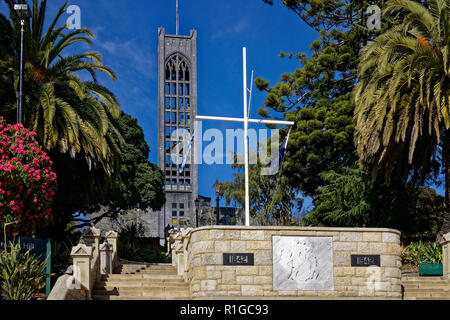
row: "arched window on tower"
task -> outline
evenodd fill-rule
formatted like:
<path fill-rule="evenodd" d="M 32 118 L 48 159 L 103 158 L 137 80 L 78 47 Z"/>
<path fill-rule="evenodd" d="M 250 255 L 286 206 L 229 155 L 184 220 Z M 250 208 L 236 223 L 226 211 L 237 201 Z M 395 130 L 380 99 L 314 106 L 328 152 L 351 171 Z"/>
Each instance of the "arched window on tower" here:
<path fill-rule="evenodd" d="M 184 141 L 184 136 L 182 132 L 190 133 L 190 122 L 192 110 L 190 108 L 191 89 L 189 64 L 185 58 L 180 54 L 174 54 L 167 61 L 165 67 L 166 84 L 165 95 L 165 101 L 166 109 L 171 110 L 166 115 L 166 122 L 171 126 L 166 126 L 165 139 L 165 153 L 166 159 L 171 157 L 173 149 L 169 147 L 174 143 L 173 140 Z M 184 172 L 180 173 L 178 166 L 183 162 L 183 156 L 182 154 L 178 165 L 173 161 L 165 162 L 166 183 L 179 186 L 190 185 L 190 170 L 189 165 L 186 165 Z M 175 132 L 179 132 L 179 136 L 176 135 Z"/>

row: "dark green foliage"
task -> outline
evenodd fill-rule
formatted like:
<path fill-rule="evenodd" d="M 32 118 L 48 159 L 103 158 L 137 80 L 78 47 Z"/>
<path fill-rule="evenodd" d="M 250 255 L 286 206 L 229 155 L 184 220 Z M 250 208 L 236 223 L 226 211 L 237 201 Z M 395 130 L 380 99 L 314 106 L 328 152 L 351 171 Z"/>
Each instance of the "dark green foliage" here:
<path fill-rule="evenodd" d="M 429 236 L 437 233 L 443 220 L 444 208 L 443 197 L 438 196 L 433 190 L 416 186 L 416 180 L 411 181 L 404 165 L 397 168 L 390 186 L 385 185 L 382 181 L 373 182 L 371 175 L 358 169 L 355 163 L 359 158 L 354 143 L 354 104 L 351 94 L 356 82 L 361 50 L 367 43 L 402 21 L 404 14 L 383 17 L 380 30 L 370 30 L 366 27 L 367 17 L 364 13 L 370 5 L 377 5 L 382 9 L 386 7 L 386 1 L 316 0 L 279 0 L 288 8 L 294 12 L 313 29 L 319 32 L 319 38 L 310 45 L 313 54 L 281 52 L 280 57 L 299 60 L 300 67 L 292 72 L 282 74 L 279 82 L 273 85 L 258 77 L 255 82 L 256 87 L 267 92 L 265 107 L 258 111 L 261 116 L 269 118 L 282 118 L 295 121 L 282 174 L 288 178 L 291 187 L 313 197 L 315 208 L 303 221 L 303 225 L 340 226 L 380 226 L 400 229 L 406 237 L 419 236 Z M 273 4 L 274 0 L 262 0 L 266 3 Z"/>
<path fill-rule="evenodd" d="M 150 150 L 147 143 L 144 138 L 144 134 L 142 128 L 138 125 L 137 120 L 133 118 L 129 115 L 122 112 L 116 123 L 119 131 L 125 140 L 122 149 L 122 160 L 119 175 L 114 182 L 106 192 L 88 202 L 83 208 L 78 210 L 86 214 L 97 212 L 103 207 L 107 208 L 103 215 L 97 216 L 91 220 L 81 219 L 74 220 L 83 223 L 70 229 L 72 229 L 98 222 L 104 217 L 116 217 L 130 208 L 135 208 L 159 210 L 164 205 L 165 201 L 163 173 L 159 168 L 147 160 Z"/>
<path fill-rule="evenodd" d="M 21 251 L 19 242 L 15 245 L 11 243 L 11 251 L 4 251 L 0 253 L 0 287 L 3 291 L 4 298 L 8 300 L 30 300 L 33 294 L 44 287 L 46 282 L 46 278 L 50 276 L 45 274 L 46 263 L 32 254 L 30 249 L 24 253 Z"/>
<path fill-rule="evenodd" d="M 359 170 L 353 169 L 349 169 L 343 174 L 339 174 L 333 171 L 322 173 L 321 176 L 327 184 L 319 189 L 314 203 L 315 207 L 311 213 L 302 220 L 302 223 L 306 225 L 314 225 L 359 227 L 368 225 L 373 209 L 370 197 L 373 190 L 373 184 L 369 175 Z"/>
<path fill-rule="evenodd" d="M 139 245 L 139 238 L 140 238 L 144 237 L 145 233 L 145 228 L 142 224 L 136 223 L 130 223 L 124 226 L 123 226 L 119 234 L 119 237 L 120 241 L 124 244 L 130 245 L 133 249 L 136 249 Z"/>
<path fill-rule="evenodd" d="M 142 247 L 134 248 L 129 244 L 120 242 L 119 240 L 118 245 L 118 256 L 123 259 L 134 262 L 159 263 L 165 263 L 170 262 L 163 251 L 157 248 L 152 248 Z"/>
<path fill-rule="evenodd" d="M 432 189 L 420 187 L 413 184 L 393 183 L 388 186 L 383 183 L 373 183 L 371 173 L 355 169 L 347 169 L 341 174 L 334 172 L 323 173 L 322 176 L 328 184 L 318 190 L 318 195 L 314 201 L 315 207 L 309 215 L 303 219 L 303 225 L 317 225 L 339 227 L 389 227 L 401 230 L 404 240 L 413 237 L 427 237 L 435 235 L 443 221 L 445 212 L 444 198 L 440 196 Z"/>
<path fill-rule="evenodd" d="M 118 182 L 118 187 L 111 194 L 108 200 L 125 209 L 133 207 L 148 208 L 155 210 L 160 210 L 165 201 L 165 196 L 163 190 L 163 175 L 160 169 L 156 166 L 148 161 L 148 157 L 150 150 L 144 138 L 144 134 L 142 128 L 138 125 L 137 120 L 126 114 L 122 113 L 118 121 L 118 127 L 125 141 L 124 149 L 122 150 L 123 158 L 120 169 L 120 179 Z"/>
<path fill-rule="evenodd" d="M 441 264 L 443 256 L 442 249 L 442 245 L 438 243 L 434 242 L 426 242 L 418 241 L 420 242 L 415 242 L 405 247 L 402 251 L 402 264 L 414 265 L 416 266 L 423 263 L 432 263 Z"/>
<path fill-rule="evenodd" d="M 273 85 L 261 78 L 256 79 L 255 84 L 258 89 L 267 91 L 267 96 L 264 104 L 266 108 L 259 111 L 260 116 L 277 118 L 281 115 L 287 120 L 295 121 L 288 149 L 287 159 L 284 166 L 284 175 L 289 178 L 290 185 L 311 196 L 315 196 L 317 188 L 328 183 L 320 173 L 331 171 L 340 172 L 349 167 L 358 159 L 353 140 L 353 115 L 354 107 L 350 96 L 356 77 L 360 48 L 380 31 L 369 30 L 365 27 L 366 19 L 361 17 L 361 13 L 365 11 L 369 5 L 376 4 L 382 5 L 383 1 L 339 1 L 321 0 L 317 1 L 281 0 L 283 4 L 298 15 L 303 20 L 320 33 L 319 38 L 310 45 L 312 52 L 310 58 L 304 53 L 281 53 L 280 56 L 299 60 L 301 67 L 290 73 L 284 73 L 277 84 Z M 264 0 L 271 5 L 273 1 Z"/>
<path fill-rule="evenodd" d="M 167 258 L 164 253 L 159 244 L 151 245 L 143 245 L 143 239 L 145 232 L 145 227 L 138 223 L 131 222 L 123 227 L 122 228 L 119 234 L 118 249 L 118 256 L 123 259 L 130 261 L 139 262 L 158 263 L 167 262 Z"/>

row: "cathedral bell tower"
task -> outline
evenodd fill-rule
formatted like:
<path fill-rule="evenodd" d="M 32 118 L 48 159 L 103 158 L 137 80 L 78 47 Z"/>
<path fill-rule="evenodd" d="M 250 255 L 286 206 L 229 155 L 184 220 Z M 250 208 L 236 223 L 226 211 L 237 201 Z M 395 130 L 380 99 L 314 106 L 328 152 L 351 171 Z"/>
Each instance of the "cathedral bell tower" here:
<path fill-rule="evenodd" d="M 186 145 L 191 135 L 194 131 L 194 123 L 197 112 L 197 52 L 196 47 L 197 31 L 192 29 L 189 36 L 166 34 L 164 28 L 160 27 L 158 31 L 158 113 L 158 164 L 164 174 L 165 182 L 166 203 L 160 214 L 159 227 L 162 231 L 167 225 L 179 227 L 195 226 L 195 208 L 194 201 L 198 195 L 198 167 L 193 163 L 195 149 L 193 145 L 188 155 L 190 159 L 182 169 L 182 165 L 186 152 Z"/>

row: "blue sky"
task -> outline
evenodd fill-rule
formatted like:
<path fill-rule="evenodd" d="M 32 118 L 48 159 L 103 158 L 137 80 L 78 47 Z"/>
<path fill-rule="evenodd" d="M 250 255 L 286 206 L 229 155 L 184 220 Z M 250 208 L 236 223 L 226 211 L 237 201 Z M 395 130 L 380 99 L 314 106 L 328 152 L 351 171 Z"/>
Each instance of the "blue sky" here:
<path fill-rule="evenodd" d="M 196 29 L 198 33 L 198 114 L 205 115 L 243 117 L 242 86 L 242 46 L 247 47 L 249 78 L 251 69 L 255 71 L 255 77 L 262 77 L 274 83 L 278 81 L 283 72 L 293 72 L 299 66 L 298 61 L 278 58 L 280 51 L 291 52 L 309 52 L 309 44 L 318 37 L 300 18 L 276 1 L 275 6 L 268 6 L 261 0 L 179 0 L 180 12 L 180 34 L 188 35 L 191 29 Z M 108 0 L 79 0 L 69 1 L 69 5 L 78 5 L 81 9 L 81 25 L 94 31 L 96 38 L 92 49 L 101 53 L 105 64 L 113 68 L 119 77 L 115 82 L 101 76 L 100 80 L 117 95 L 123 110 L 138 119 L 138 123 L 144 130 L 146 140 L 151 148 L 150 161 L 157 163 L 157 31 L 160 26 L 165 27 L 166 33 L 175 34 L 175 0 L 148 0 L 144 1 Z M 200 165 L 199 170 L 199 194 L 214 197 L 213 185 L 216 179 L 220 181 L 231 181 L 233 171 L 229 165 Z M 257 109 L 262 106 L 265 93 L 254 90 L 251 117 L 258 118 Z M 203 122 L 204 130 L 214 127 L 224 131 L 228 128 L 239 128 L 243 125 L 217 122 L 211 123 Z M 50 0 L 48 4 L 48 20 L 65 1 L 61 0 Z M 1 0 L 0 12 L 6 13 L 6 5 Z M 61 19 L 62 24 L 70 15 L 66 14 Z"/>

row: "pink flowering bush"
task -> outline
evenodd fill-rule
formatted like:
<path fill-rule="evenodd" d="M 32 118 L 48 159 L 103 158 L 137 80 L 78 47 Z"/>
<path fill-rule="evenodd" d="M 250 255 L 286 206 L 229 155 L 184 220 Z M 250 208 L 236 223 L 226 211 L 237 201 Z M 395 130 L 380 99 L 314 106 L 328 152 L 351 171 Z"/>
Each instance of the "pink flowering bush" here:
<path fill-rule="evenodd" d="M 0 116 L 0 225 L 6 222 L 17 221 L 18 223 L 12 229 L 24 236 L 32 235 L 38 225 L 42 226 L 53 219 L 51 208 L 56 189 L 56 174 L 51 170 L 52 162 L 45 152 L 41 151 L 36 139 L 36 133 L 24 128 L 22 124 L 11 125 L 6 123 Z"/>

